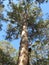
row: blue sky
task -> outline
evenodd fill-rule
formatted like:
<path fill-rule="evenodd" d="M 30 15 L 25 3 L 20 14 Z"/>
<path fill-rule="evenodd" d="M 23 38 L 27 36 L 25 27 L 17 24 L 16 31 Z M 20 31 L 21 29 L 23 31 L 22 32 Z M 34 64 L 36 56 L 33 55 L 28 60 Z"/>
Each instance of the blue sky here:
<path fill-rule="evenodd" d="M 44 16 L 45 19 L 47 15 L 48 17 L 49 9 L 49 0 L 48 1 L 48 3 L 45 3 L 41 4 L 41 8 Z"/>
<path fill-rule="evenodd" d="M 42 11 L 44 16 L 44 20 L 46 17 L 47 16 L 49 15 L 46 13 L 49 13 L 49 2 L 47 3 L 45 3 L 41 4 Z M 3 24 L 3 28 L 2 26 L 3 30 L 1 31 L 0 32 L 0 41 L 3 40 L 4 40 L 4 36 L 6 35 L 5 32 L 7 27 L 7 23 L 3 22 L 5 23 L 1 23 Z M 19 39 L 11 41 L 10 43 L 12 44 L 14 48 L 18 49 L 19 48 L 20 38 Z M 6 4 L 8 4 L 8 0 L 7 0 L 3 3 Z M 4 12 L 4 13 L 6 17 L 6 12 Z M 13 1 L 17 3 L 16 0 Z M 5 5 L 6 7 L 7 10 L 7 6 Z"/>

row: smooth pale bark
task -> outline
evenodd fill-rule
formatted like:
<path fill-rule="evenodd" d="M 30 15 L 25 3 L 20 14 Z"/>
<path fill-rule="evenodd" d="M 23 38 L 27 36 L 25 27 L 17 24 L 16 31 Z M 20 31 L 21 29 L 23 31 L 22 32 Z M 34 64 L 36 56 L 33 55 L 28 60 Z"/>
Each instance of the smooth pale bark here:
<path fill-rule="evenodd" d="M 22 38 L 21 39 L 19 52 L 18 64 L 16 65 L 28 65 L 29 60 L 28 49 L 28 40 L 27 31 L 27 27 L 26 23 L 24 23 L 22 32 L 21 36 Z"/>

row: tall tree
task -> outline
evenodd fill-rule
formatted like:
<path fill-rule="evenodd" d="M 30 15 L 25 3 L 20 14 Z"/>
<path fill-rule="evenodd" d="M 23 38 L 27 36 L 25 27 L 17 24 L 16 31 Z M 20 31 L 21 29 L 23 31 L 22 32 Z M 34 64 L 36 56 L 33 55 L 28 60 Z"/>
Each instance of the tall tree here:
<path fill-rule="evenodd" d="M 28 64 L 29 62 L 29 49 L 28 51 L 29 47 L 29 42 L 35 38 L 36 36 L 41 34 L 41 28 L 42 28 L 46 25 L 43 25 L 44 21 L 43 23 L 43 19 L 39 18 L 41 17 L 41 10 L 37 5 L 36 7 L 37 4 L 32 1 L 32 2 L 28 0 L 21 0 L 21 2 L 20 0 L 18 4 L 14 4 L 13 2 L 10 3 L 11 9 L 10 13 L 9 11 L 8 13 L 8 17 L 9 18 L 5 19 L 10 21 L 10 25 L 9 23 L 7 30 L 7 34 L 6 39 L 15 39 L 19 37 L 20 35 L 21 39 L 19 52 L 18 65 L 30 65 Z M 36 21 L 39 20 L 38 22 Z"/>
<path fill-rule="evenodd" d="M 12 18 L 11 20 L 13 19 L 13 20 L 18 21 L 18 25 L 19 25 L 19 32 L 21 36 L 20 49 L 19 50 L 20 52 L 19 52 L 18 65 L 29 65 L 28 63 L 29 63 L 29 54 L 28 54 L 28 37 L 29 39 L 31 38 L 31 35 L 28 35 L 28 29 L 29 29 L 29 27 L 31 27 L 31 29 L 35 29 L 33 28 L 34 27 L 34 23 L 37 17 L 36 14 L 37 14 L 37 11 L 34 11 L 33 13 L 29 11 L 33 11 L 30 8 L 31 5 L 27 3 L 25 3 L 25 1 L 22 2 L 19 4 L 19 6 L 16 6 L 16 5 L 12 4 L 13 12 L 10 12 L 8 14 L 9 15 L 9 18 Z M 15 18 L 13 18 L 14 16 Z M 37 7 L 34 7 L 37 8 Z M 39 14 L 41 14 L 39 13 Z M 13 21 L 15 23 L 15 22 Z M 30 10 L 29 9 L 30 9 Z M 38 10 L 38 9 L 37 9 Z M 40 12 L 40 11 L 39 12 Z M 15 17 L 16 16 L 16 17 Z M 33 27 L 32 27 L 33 26 Z M 32 30 L 33 31 L 33 30 Z M 22 33 L 21 33 L 22 32 Z M 30 33 L 29 33 L 30 34 Z M 10 36 L 10 35 L 9 35 Z M 30 38 L 29 37 L 30 37 Z"/>

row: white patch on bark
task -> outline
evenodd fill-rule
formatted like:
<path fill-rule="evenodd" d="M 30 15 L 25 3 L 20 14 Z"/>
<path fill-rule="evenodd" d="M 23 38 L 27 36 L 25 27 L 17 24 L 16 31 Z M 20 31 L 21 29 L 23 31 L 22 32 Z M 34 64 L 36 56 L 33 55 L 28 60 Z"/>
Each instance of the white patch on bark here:
<path fill-rule="evenodd" d="M 23 46 L 21 53 L 23 53 L 23 52 L 25 49 Z"/>
<path fill-rule="evenodd" d="M 25 33 L 25 31 L 23 30 L 21 35 L 22 37 Z"/>
<path fill-rule="evenodd" d="M 25 25 L 24 24 L 23 29 L 21 36 L 22 38 L 25 34 L 26 35 L 27 30 L 25 29 L 27 29 Z"/>
<path fill-rule="evenodd" d="M 26 26 L 24 24 L 23 29 L 26 29 Z"/>

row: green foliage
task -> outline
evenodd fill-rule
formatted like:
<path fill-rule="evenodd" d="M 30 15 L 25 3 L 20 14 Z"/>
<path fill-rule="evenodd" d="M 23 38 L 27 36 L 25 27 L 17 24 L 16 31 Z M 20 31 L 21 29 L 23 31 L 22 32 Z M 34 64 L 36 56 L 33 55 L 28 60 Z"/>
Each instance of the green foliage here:
<path fill-rule="evenodd" d="M 32 64 L 35 65 L 39 65 L 37 64 L 42 65 L 49 65 L 49 61 L 48 63 L 49 59 L 49 42 L 46 41 L 46 45 L 44 42 L 36 41 L 32 46 L 32 50 L 30 56 L 30 65 Z"/>
<path fill-rule="evenodd" d="M 46 22 L 43 20 L 42 15 L 43 15 L 41 8 L 39 6 L 37 6 L 38 5 L 38 3 L 35 3 L 35 1 L 30 0 L 28 1 L 28 0 L 25 1 L 24 0 L 22 2 L 20 1 L 16 4 L 10 0 L 11 3 L 9 5 L 10 8 L 12 9 L 10 11 L 7 11 L 7 17 L 4 18 L 1 18 L 7 21 L 9 20 L 10 24 L 8 24 L 6 33 L 8 34 L 6 35 L 6 39 L 8 39 L 8 40 L 14 40 L 14 39 L 18 39 L 21 36 L 22 28 L 25 21 L 27 23 L 27 29 L 29 29 L 29 30 L 27 30 L 28 31 L 28 37 L 30 39 L 33 40 L 33 38 L 37 38 L 38 35 L 41 36 L 41 33 L 42 33 L 42 28 L 46 27 L 46 26 L 44 22 Z M 44 0 L 41 1 L 44 2 Z M 30 31 L 31 28 L 31 31 Z M 38 21 L 38 20 L 40 20 Z M 37 23 L 38 22 L 38 23 Z"/>
<path fill-rule="evenodd" d="M 11 65 L 16 65 L 17 62 L 16 62 L 18 58 L 18 54 L 17 56 L 18 52 L 16 51 L 17 50 L 13 48 L 9 42 L 5 41 L 1 41 L 0 44 L 0 64 L 1 64 L 5 65 L 3 64 Z"/>

